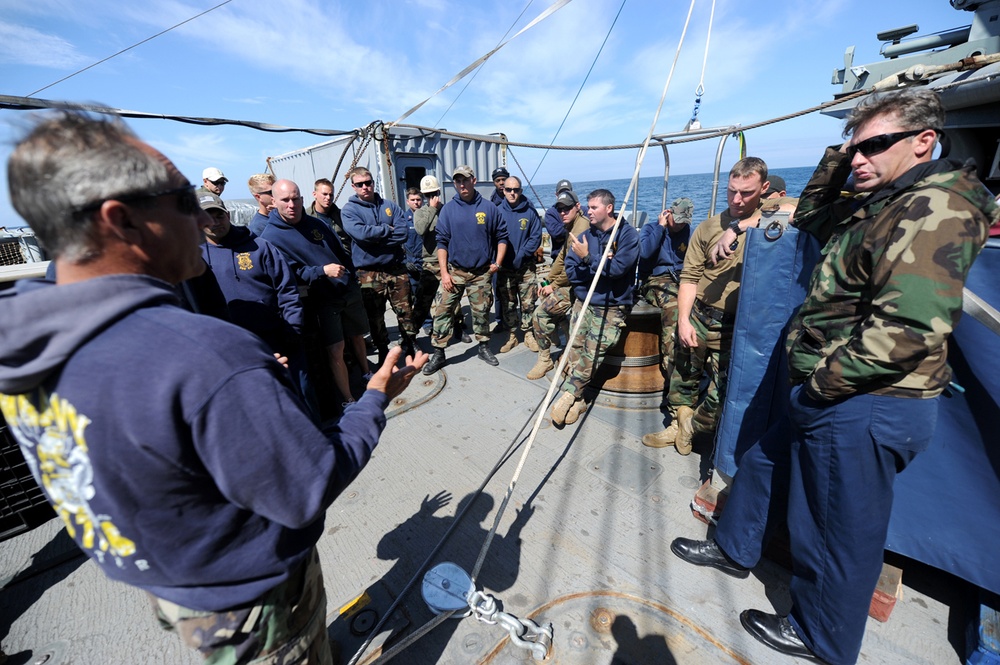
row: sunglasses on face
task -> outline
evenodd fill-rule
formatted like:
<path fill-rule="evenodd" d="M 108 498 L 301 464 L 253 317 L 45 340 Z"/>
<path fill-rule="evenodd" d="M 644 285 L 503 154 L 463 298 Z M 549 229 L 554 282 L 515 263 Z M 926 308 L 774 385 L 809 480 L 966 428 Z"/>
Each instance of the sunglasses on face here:
<path fill-rule="evenodd" d="M 867 157 L 884 152 L 903 139 L 917 135 L 927 130 L 923 129 L 919 129 L 901 132 L 889 133 L 874 136 L 853 145 L 847 146 L 846 153 L 849 159 L 853 159 L 858 152 Z"/>
<path fill-rule="evenodd" d="M 520 193 L 522 192 L 522 188 L 518 187 L 519 188 L 514 188 L 504 187 L 504 191 L 508 193 Z"/>
<path fill-rule="evenodd" d="M 558 207 L 557 205 L 557 211 L 561 214 L 565 214 L 571 212 L 574 208 L 576 206 L 566 207 Z"/>
<path fill-rule="evenodd" d="M 272 196 L 272 190 L 265 190 L 267 191 L 258 192 L 257 195 L 262 196 Z"/>
<path fill-rule="evenodd" d="M 194 215 L 201 209 L 198 198 L 194 193 L 195 185 L 188 184 L 182 187 L 151 192 L 143 192 L 117 196 L 113 196 L 76 208 L 73 212 L 77 214 L 98 209 L 106 201 L 112 200 L 127 204 L 154 199 L 170 195 L 177 195 L 177 208 L 180 213 L 186 215 Z"/>
<path fill-rule="evenodd" d="M 356 188 L 373 187 L 373 182 L 372 178 L 367 180 L 358 182 L 352 182 L 352 186 Z"/>

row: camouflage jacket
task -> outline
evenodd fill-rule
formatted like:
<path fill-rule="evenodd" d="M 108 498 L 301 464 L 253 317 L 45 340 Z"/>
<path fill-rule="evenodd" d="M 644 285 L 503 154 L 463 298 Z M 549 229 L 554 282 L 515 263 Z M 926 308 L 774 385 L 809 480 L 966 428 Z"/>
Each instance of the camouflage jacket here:
<path fill-rule="evenodd" d="M 927 398 L 938 395 L 950 381 L 946 341 L 962 314 L 963 288 L 969 269 L 984 244 L 990 224 L 1000 217 L 1000 209 L 976 176 L 974 166 L 939 160 L 919 164 L 884 188 L 868 195 L 851 196 L 840 192 L 851 170 L 847 156 L 830 146 L 803 193 L 792 223 L 825 242 L 821 259 L 811 277 L 808 296 L 792 322 L 787 343 L 791 382 L 807 384 L 807 390 L 817 399 L 832 400 L 858 393 L 875 393 L 906 397 Z"/>

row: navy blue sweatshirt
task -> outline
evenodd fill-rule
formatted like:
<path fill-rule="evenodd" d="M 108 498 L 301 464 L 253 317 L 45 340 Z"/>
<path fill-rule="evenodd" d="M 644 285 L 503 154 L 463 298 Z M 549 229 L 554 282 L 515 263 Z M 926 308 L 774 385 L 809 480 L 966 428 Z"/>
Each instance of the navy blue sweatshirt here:
<path fill-rule="evenodd" d="M 472 202 L 464 202 L 458 194 L 442 207 L 437 224 L 437 248 L 447 249 L 449 262 L 461 268 L 478 271 L 487 268 L 495 260 L 498 243 L 507 241 L 507 232 L 497 207 L 476 192 Z"/>
<path fill-rule="evenodd" d="M 313 425 L 285 372 L 259 338 L 237 326 L 181 309 L 170 285 L 148 276 L 114 275 L 63 285 L 28 280 L 0 296 L 0 408 L 32 471 L 76 542 L 109 577 L 138 587 L 167 600 L 202 611 L 219 611 L 250 603 L 287 578 L 322 535 L 325 510 L 367 462 L 385 425 L 386 394 L 369 390 L 327 436 Z"/>
<path fill-rule="evenodd" d="M 231 321 L 263 338 L 274 351 L 292 353 L 300 344 L 299 336 L 302 332 L 303 314 L 294 274 L 278 250 L 266 240 L 255 237 L 247 228 L 232 226 L 224 237 L 216 240 L 217 245 L 207 240 L 202 246 L 202 254 L 219 284 L 228 304 Z"/>
<path fill-rule="evenodd" d="M 578 300 L 583 301 L 586 296 L 602 254 L 608 251 L 613 252 L 613 258 L 607 261 L 598 282 L 591 300 L 591 306 L 604 306 L 632 305 L 637 265 L 639 254 L 639 240 L 637 231 L 630 225 L 623 221 L 619 232 L 612 246 L 608 246 L 611 230 L 604 232 L 599 230 L 592 224 L 583 235 L 588 241 L 588 258 L 580 259 L 570 248 L 567 252 L 565 262 L 566 272 Z"/>
<path fill-rule="evenodd" d="M 505 254 L 503 264 L 504 268 L 520 269 L 525 263 L 526 259 L 530 258 L 533 265 L 534 255 L 541 243 L 542 235 L 542 223 L 537 213 L 526 198 L 521 196 L 513 208 L 506 199 L 500 204 L 499 208 L 507 233 L 509 247 Z"/>
<path fill-rule="evenodd" d="M 249 230 L 256 236 L 261 236 L 268 222 L 269 217 L 262 214 L 258 210 L 248 225 Z"/>
<path fill-rule="evenodd" d="M 332 229 L 320 220 L 304 214 L 298 224 L 291 225 L 284 221 L 276 211 L 272 211 L 262 237 L 279 249 L 295 274 L 299 284 L 309 286 L 309 296 L 337 298 L 342 298 L 346 295 L 350 282 L 353 278 L 353 268 L 350 258 Z M 348 268 L 348 272 L 338 278 L 330 278 L 324 273 L 323 266 L 331 263 L 341 264 Z"/>
<path fill-rule="evenodd" d="M 668 233 L 667 228 L 656 222 L 645 224 L 640 231 L 640 257 L 638 269 L 640 279 L 644 279 L 649 276 L 656 276 L 672 273 L 678 276 L 683 268 L 684 258 L 689 241 L 691 230 L 687 224 L 673 233 Z"/>
<path fill-rule="evenodd" d="M 546 210 L 543 222 L 551 240 L 551 255 L 553 259 L 557 256 L 564 245 L 567 237 L 567 230 L 555 205 Z"/>
<path fill-rule="evenodd" d="M 402 266 L 405 262 L 404 247 L 407 237 L 406 216 L 402 209 L 394 203 L 384 200 L 376 193 L 373 202 L 365 202 L 356 195 L 352 196 L 341 212 L 344 230 L 353 239 L 352 258 L 357 269 L 377 271 L 386 268 Z"/>

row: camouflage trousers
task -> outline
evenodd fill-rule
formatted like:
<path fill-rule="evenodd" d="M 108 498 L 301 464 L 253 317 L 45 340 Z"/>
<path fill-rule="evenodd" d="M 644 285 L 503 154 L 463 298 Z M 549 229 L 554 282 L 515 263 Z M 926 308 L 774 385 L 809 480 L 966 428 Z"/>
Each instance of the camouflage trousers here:
<path fill-rule="evenodd" d="M 732 340 L 732 323 L 722 323 L 693 312 L 691 318 L 697 336 L 698 346 L 693 349 L 678 343 L 675 352 L 675 365 L 670 377 L 667 402 L 670 414 L 675 418 L 678 406 L 688 406 L 694 409 L 693 430 L 700 432 L 715 432 L 721 405 L 724 401 Z M 698 403 L 700 388 L 703 376 L 707 376 L 708 384 L 702 400 Z"/>
<path fill-rule="evenodd" d="M 385 323 L 385 311 L 387 301 L 396 315 L 400 336 L 414 337 L 416 329 L 412 316 L 411 292 L 408 274 L 404 266 L 380 271 L 358 270 L 358 278 L 362 288 L 363 301 L 367 315 L 373 343 L 381 351 L 388 349 L 389 338 Z"/>
<path fill-rule="evenodd" d="M 419 285 L 414 300 L 412 318 L 415 328 L 420 328 L 431 313 L 433 303 L 440 286 L 440 267 L 435 259 L 434 262 L 425 261 L 419 279 Z M 463 326 L 463 321 L 459 315 L 460 305 L 460 299 L 455 302 L 456 330 Z"/>
<path fill-rule="evenodd" d="M 578 300 L 573 306 L 571 330 L 581 316 L 583 320 L 578 334 L 569 350 L 566 368 L 568 373 L 562 388 L 566 392 L 570 392 L 580 399 L 595 369 L 599 365 L 607 351 L 618 341 L 622 330 L 626 325 L 626 320 L 631 311 L 631 306 L 589 306 L 584 310 Z"/>
<path fill-rule="evenodd" d="M 288 580 L 264 594 L 255 605 L 225 612 L 208 612 L 189 609 L 150 595 L 157 618 L 164 629 L 177 632 L 185 644 L 199 651 L 209 665 L 277 665 L 308 664 L 333 665 L 334 660 L 326 624 L 326 596 L 318 553 L 315 547 Z"/>
<path fill-rule="evenodd" d="M 558 342 L 557 331 L 558 325 L 567 318 L 571 306 L 570 287 L 556 287 L 551 294 L 543 298 L 536 307 L 532 316 L 532 324 L 535 340 L 541 350 L 549 350 L 553 344 Z"/>
<path fill-rule="evenodd" d="M 503 305 L 503 318 L 505 326 L 511 331 L 517 330 L 528 331 L 532 329 L 532 318 L 536 303 L 537 295 L 537 283 L 535 269 L 535 263 L 531 261 L 520 269 L 511 269 L 501 268 L 497 277 L 497 288 L 498 296 Z"/>
<path fill-rule="evenodd" d="M 472 272 L 449 264 L 449 272 L 454 285 L 454 292 L 448 292 L 440 285 L 432 306 L 431 314 L 433 318 L 432 335 L 432 346 L 442 349 L 446 347 L 454 331 L 455 313 L 459 308 L 463 293 L 467 296 L 473 320 L 473 331 L 478 342 L 487 342 L 490 338 L 489 322 L 491 309 L 493 305 L 492 274 L 487 270 Z"/>
<path fill-rule="evenodd" d="M 678 284 L 670 274 L 647 277 L 642 290 L 642 297 L 650 304 L 660 309 L 661 315 L 660 347 L 661 359 L 660 364 L 665 376 L 670 377 L 674 364 L 674 354 L 678 313 L 677 297 L 678 293 Z"/>

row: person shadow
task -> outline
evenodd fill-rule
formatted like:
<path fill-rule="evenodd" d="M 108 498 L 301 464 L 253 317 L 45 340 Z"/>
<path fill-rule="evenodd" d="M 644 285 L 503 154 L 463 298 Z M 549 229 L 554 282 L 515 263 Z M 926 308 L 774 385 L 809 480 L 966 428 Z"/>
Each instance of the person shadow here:
<path fill-rule="evenodd" d="M 88 559 L 64 529 L 60 529 L 46 544 L 33 554 L 31 564 L 3 583 L 2 591 L 2 602 L 0 602 L 0 645 L 6 639 L 15 621 L 27 611 L 49 590 L 67 578 Z M 8 654 L 5 648 L 0 647 L 0 653 L 7 653 L 6 665 L 22 665 L 35 660 L 35 655 L 31 649 Z M 45 643 L 32 646 L 40 649 Z"/>
<path fill-rule="evenodd" d="M 617 645 L 617 649 L 611 659 L 611 665 L 646 665 L 652 663 L 663 665 L 676 665 L 677 661 L 670 651 L 665 636 L 657 634 L 649 634 L 644 637 L 640 638 L 634 621 L 626 615 L 617 615 L 611 626 L 611 633 Z"/>
<path fill-rule="evenodd" d="M 358 607 L 340 613 L 329 627 L 331 639 L 338 642 L 341 662 L 346 664 L 370 636 L 397 597 L 405 593 L 399 605 L 385 622 L 371 642 L 386 651 L 411 631 L 433 619 L 435 614 L 424 602 L 420 592 L 424 570 L 411 588 L 407 585 L 445 534 L 454 527 L 447 542 L 426 569 L 446 561 L 456 564 L 471 575 L 480 551 L 492 525 L 491 515 L 496 501 L 489 493 L 470 493 L 459 501 L 454 515 L 438 515 L 453 499 L 449 492 L 443 491 L 433 496 L 425 496 L 417 512 L 383 536 L 376 548 L 378 559 L 396 561 L 388 572 L 370 585 L 355 603 Z M 521 555 L 521 531 L 535 511 L 529 503 L 520 508 L 505 534 L 495 534 L 476 583 L 476 588 L 495 595 L 502 610 L 502 599 L 496 594 L 511 588 L 517 580 Z M 421 638 L 401 660 L 412 662 L 438 662 L 462 617 L 460 612 Z M 496 641 L 500 641 L 506 634 L 497 628 Z M 376 647 L 368 647 L 365 656 L 369 657 Z"/>

